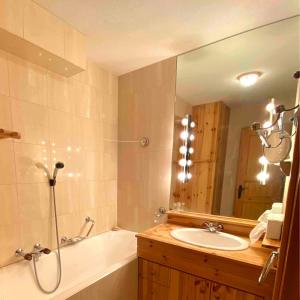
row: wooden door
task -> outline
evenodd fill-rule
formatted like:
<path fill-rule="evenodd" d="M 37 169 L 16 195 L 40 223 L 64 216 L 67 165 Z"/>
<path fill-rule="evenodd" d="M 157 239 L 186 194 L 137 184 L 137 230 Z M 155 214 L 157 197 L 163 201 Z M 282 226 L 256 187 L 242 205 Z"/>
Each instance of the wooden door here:
<path fill-rule="evenodd" d="M 270 209 L 273 202 L 282 202 L 282 197 L 285 177 L 281 172 L 278 166 L 272 165 L 268 165 L 268 172 L 270 175 L 270 180 L 264 185 L 260 184 L 256 177 L 261 170 L 261 166 L 258 161 L 262 154 L 262 148 L 261 143 L 256 133 L 249 128 L 243 128 L 241 131 L 239 158 L 238 163 L 236 187 L 235 191 L 234 216 L 236 217 L 250 219 L 257 219 L 266 209 Z"/>
<path fill-rule="evenodd" d="M 263 300 L 263 298 L 259 296 L 255 295 L 230 287 L 216 283 L 212 283 L 211 290 L 210 300 Z"/>

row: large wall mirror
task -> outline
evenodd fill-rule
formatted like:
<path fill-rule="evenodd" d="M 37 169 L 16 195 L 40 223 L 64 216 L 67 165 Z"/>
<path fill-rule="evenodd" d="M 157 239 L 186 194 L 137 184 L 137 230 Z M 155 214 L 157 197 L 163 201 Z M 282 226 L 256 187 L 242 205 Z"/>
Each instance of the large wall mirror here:
<path fill-rule="evenodd" d="M 286 108 L 295 107 L 297 82 L 292 76 L 299 68 L 299 17 L 294 17 L 220 41 L 179 56 L 177 62 L 177 80 L 174 129 L 172 175 L 170 209 L 237 217 L 256 220 L 262 212 L 271 207 L 273 202 L 282 202 L 287 188 L 288 178 L 281 169 L 278 163 L 274 164 L 264 160 L 261 141 L 255 131 L 251 129 L 251 124 L 256 121 L 262 124 L 272 118 L 272 110 L 267 110 L 266 106 L 283 104 Z M 292 135 L 293 125 L 291 121 L 294 111 L 285 114 L 285 129 Z M 264 168 L 268 176 L 262 180 L 259 176 Z M 191 140 L 185 141 L 184 131 L 192 135 Z M 284 161 L 290 161 L 292 152 Z"/>

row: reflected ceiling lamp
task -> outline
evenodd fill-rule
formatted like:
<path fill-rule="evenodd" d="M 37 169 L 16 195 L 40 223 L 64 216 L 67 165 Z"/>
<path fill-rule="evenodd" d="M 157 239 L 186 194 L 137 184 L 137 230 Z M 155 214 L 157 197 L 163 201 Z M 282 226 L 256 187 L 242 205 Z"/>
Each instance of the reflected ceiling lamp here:
<path fill-rule="evenodd" d="M 248 87 L 254 85 L 262 74 L 263 73 L 258 71 L 255 71 L 251 72 L 243 73 L 237 76 L 237 80 L 239 80 L 240 84 L 244 87 Z"/>
<path fill-rule="evenodd" d="M 194 150 L 191 146 L 192 142 L 195 138 L 194 134 L 193 134 L 191 129 L 195 127 L 195 123 L 191 120 L 191 115 L 186 115 L 181 121 L 181 125 L 183 126 L 183 130 L 180 134 L 180 139 L 182 140 L 182 144 L 179 149 L 179 151 L 182 156 L 178 163 L 181 168 L 182 168 L 179 174 L 178 173 L 178 178 L 181 182 L 185 183 L 191 179 L 192 175 L 190 171 L 190 166 L 192 165 L 191 156 L 193 154 Z"/>

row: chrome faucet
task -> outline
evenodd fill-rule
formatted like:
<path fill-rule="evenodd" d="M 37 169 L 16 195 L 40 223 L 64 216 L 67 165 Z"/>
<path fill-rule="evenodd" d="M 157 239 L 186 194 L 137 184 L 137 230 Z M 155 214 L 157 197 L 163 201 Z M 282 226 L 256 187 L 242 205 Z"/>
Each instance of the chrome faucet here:
<path fill-rule="evenodd" d="M 38 243 L 36 244 L 35 244 L 32 251 L 27 253 L 22 249 L 20 248 L 15 251 L 15 255 L 18 257 L 19 256 L 23 257 L 24 259 L 30 261 L 34 258 L 37 261 L 42 254 L 47 254 L 47 255 L 51 253 L 51 251 L 49 248 L 45 248 L 43 247 Z"/>
<path fill-rule="evenodd" d="M 216 233 L 220 231 L 224 230 L 224 226 L 222 224 L 210 222 L 204 222 L 203 225 L 203 227 L 209 231 L 209 232 Z"/>

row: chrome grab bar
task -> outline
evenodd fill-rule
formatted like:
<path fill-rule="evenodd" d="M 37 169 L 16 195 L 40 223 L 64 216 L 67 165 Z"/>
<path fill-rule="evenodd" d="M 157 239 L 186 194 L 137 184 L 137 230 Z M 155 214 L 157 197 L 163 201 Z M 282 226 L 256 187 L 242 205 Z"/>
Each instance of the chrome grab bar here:
<path fill-rule="evenodd" d="M 258 279 L 258 283 L 261 284 L 264 282 L 270 270 L 273 265 L 274 261 L 277 257 L 279 254 L 279 250 L 275 251 L 272 251 L 272 252 L 268 258 L 267 262 L 266 262 Z"/>

